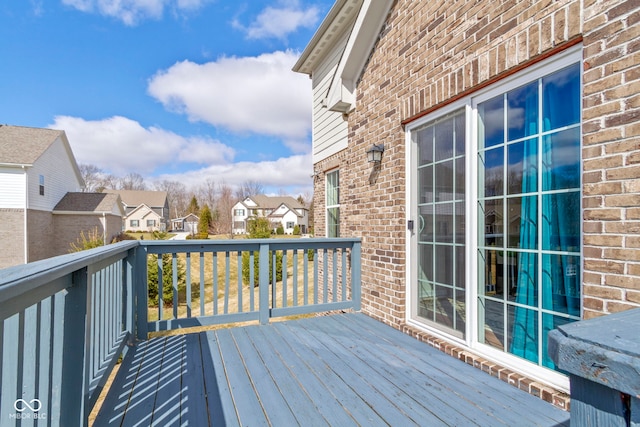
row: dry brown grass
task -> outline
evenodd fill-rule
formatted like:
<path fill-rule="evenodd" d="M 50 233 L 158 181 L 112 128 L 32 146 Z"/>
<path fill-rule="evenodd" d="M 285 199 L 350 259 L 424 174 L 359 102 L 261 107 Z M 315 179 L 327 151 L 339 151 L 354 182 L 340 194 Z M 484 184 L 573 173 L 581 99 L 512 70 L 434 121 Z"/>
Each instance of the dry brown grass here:
<path fill-rule="evenodd" d="M 231 252 L 228 259 L 224 253 L 218 254 L 216 261 L 217 291 L 214 299 L 214 264 L 213 255 L 209 253 L 204 254 L 204 295 L 200 295 L 201 258 L 199 253 L 190 253 L 190 260 L 188 264 L 186 254 L 178 254 L 179 258 L 187 268 L 190 266 L 192 287 L 191 292 L 191 317 L 206 316 L 214 315 L 214 306 L 217 310 L 216 314 L 231 314 L 258 310 L 259 298 L 259 287 L 255 287 L 242 283 L 242 279 L 238 283 L 238 275 L 241 274 L 242 257 L 235 252 Z M 299 250 L 297 260 L 297 305 L 304 305 L 303 276 L 305 251 Z M 287 255 L 287 306 L 294 306 L 293 285 L 293 252 L 289 251 Z M 177 318 L 183 318 L 188 317 L 187 292 L 179 292 L 179 301 L 177 311 Z M 313 263 L 309 262 L 307 266 L 308 288 L 308 303 L 313 301 Z M 284 288 L 281 280 L 276 285 L 276 306 L 282 307 Z M 148 313 L 149 321 L 159 320 L 159 307 L 150 307 Z M 164 306 L 163 311 L 163 319 L 174 319 L 173 307 Z M 177 334 L 188 332 L 183 329 L 152 334 L 153 336 Z M 189 332 L 206 329 L 207 327 L 200 328 L 189 328 Z M 204 297 L 204 313 L 201 312 L 201 302 Z M 270 305 L 273 296 L 270 288 Z"/>

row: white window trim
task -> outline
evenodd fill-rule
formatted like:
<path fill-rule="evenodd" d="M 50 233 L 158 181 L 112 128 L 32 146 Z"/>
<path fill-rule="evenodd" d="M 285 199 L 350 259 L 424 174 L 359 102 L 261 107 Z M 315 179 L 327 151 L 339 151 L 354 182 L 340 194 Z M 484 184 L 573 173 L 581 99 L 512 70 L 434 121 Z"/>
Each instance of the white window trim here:
<path fill-rule="evenodd" d="M 478 298 L 477 273 L 478 263 L 476 254 L 478 249 L 477 234 L 478 172 L 477 157 L 478 145 L 476 135 L 478 127 L 476 109 L 478 104 L 510 90 L 552 73 L 557 70 L 576 63 L 583 64 L 582 53 L 583 46 L 579 44 L 513 75 L 499 81 L 468 96 L 441 108 L 407 125 L 405 129 L 406 203 L 407 221 L 413 221 L 414 231 L 407 229 L 405 250 L 407 258 L 406 281 L 406 323 L 437 337 L 453 343 L 533 379 L 550 385 L 564 391 L 569 391 L 569 380 L 566 376 L 523 359 L 478 342 L 478 312 L 476 302 Z M 417 290 L 414 282 L 417 272 L 417 257 L 415 224 L 417 224 L 416 211 L 417 176 L 413 173 L 417 168 L 417 159 L 413 152 L 412 132 L 425 124 L 465 107 L 466 121 L 466 155 L 465 200 L 466 226 L 465 232 L 466 244 L 466 287 L 467 320 L 464 339 L 457 338 L 419 320 L 415 300 Z M 581 244 L 580 253 L 583 260 L 583 248 Z M 581 88 L 583 74 L 581 72 Z"/>
<path fill-rule="evenodd" d="M 325 236 L 329 238 L 329 221 L 328 210 L 331 208 L 337 208 L 339 216 L 338 219 L 338 230 L 340 230 L 340 194 L 340 169 L 336 168 L 326 172 L 325 175 Z M 328 176 L 334 173 L 338 173 L 338 203 L 334 205 L 327 205 L 328 197 L 328 189 L 329 181 Z M 339 232 L 337 237 L 340 237 L 340 232 Z"/>

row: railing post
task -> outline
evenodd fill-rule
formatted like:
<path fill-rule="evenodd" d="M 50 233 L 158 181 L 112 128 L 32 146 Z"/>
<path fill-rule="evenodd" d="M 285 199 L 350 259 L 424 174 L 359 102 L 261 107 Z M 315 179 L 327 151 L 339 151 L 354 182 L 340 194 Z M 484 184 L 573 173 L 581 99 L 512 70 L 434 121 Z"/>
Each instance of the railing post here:
<path fill-rule="evenodd" d="M 259 260 L 259 320 L 260 324 L 268 324 L 270 316 L 269 297 L 269 243 L 260 243 Z"/>
<path fill-rule="evenodd" d="M 64 314 L 62 356 L 61 391 L 61 402 L 60 425 L 65 426 L 85 426 L 88 422 L 88 414 L 85 414 L 88 391 L 85 387 L 85 378 L 87 374 L 87 356 L 85 352 L 86 344 L 86 327 L 88 271 L 86 267 L 73 273 L 73 286 L 69 287 L 64 302 Z"/>
<path fill-rule="evenodd" d="M 569 374 L 571 386 L 571 425 L 588 426 L 604 425 L 609 426 L 640 426 L 640 345 L 638 326 L 640 319 L 640 308 L 587 320 L 562 325 L 548 334 L 549 354 L 557 367 Z"/>
<path fill-rule="evenodd" d="M 135 265 L 136 265 L 134 278 L 135 278 L 134 286 L 135 297 L 136 327 L 135 325 L 137 340 L 147 340 L 148 336 L 148 291 L 147 268 L 147 251 L 145 246 L 141 244 L 135 250 Z M 162 282 L 159 285 L 160 298 L 162 298 Z"/>
<path fill-rule="evenodd" d="M 355 311 L 361 311 L 361 242 L 354 242 L 352 247 L 351 254 L 351 290 L 353 303 L 353 307 Z"/>

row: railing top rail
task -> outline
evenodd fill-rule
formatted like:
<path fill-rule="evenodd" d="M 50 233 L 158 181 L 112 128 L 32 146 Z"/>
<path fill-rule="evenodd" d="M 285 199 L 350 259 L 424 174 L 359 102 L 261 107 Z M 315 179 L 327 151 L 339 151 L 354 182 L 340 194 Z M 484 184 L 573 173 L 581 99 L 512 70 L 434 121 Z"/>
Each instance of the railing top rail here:
<path fill-rule="evenodd" d="M 143 240 L 139 242 L 144 246 L 155 246 L 178 245 L 194 246 L 198 245 L 207 246 L 241 246 L 251 244 L 259 244 L 268 243 L 271 245 L 277 245 L 288 244 L 292 246 L 312 245 L 321 244 L 351 244 L 361 242 L 361 238 L 303 238 L 295 239 L 277 238 L 275 239 L 236 239 L 214 240 L 182 240 L 178 241 L 174 240 Z"/>
<path fill-rule="evenodd" d="M 13 299 L 29 293 L 41 286 L 52 282 L 73 272 L 118 254 L 123 254 L 139 245 L 138 241 L 125 241 L 81 252 L 73 253 L 0 270 L 0 305 Z"/>

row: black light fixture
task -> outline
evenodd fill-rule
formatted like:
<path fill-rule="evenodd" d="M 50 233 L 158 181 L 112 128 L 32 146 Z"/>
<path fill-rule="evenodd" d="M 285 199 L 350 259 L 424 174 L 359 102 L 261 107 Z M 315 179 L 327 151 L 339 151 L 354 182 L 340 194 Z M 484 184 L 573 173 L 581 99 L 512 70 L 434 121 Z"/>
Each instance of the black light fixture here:
<path fill-rule="evenodd" d="M 384 144 L 376 145 L 375 144 L 366 152 L 368 161 L 370 163 L 380 164 L 382 158 L 382 154 L 384 151 Z"/>

